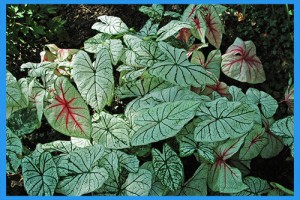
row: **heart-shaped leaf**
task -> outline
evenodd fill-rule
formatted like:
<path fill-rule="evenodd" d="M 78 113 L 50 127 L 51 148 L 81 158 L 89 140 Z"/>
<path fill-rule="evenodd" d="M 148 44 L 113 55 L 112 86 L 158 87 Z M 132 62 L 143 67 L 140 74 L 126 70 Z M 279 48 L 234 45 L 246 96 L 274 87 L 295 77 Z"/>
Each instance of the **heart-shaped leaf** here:
<path fill-rule="evenodd" d="M 206 32 L 206 36 L 210 44 L 211 44 L 218 49 L 219 49 L 222 41 L 222 36 L 223 24 L 219 16 L 219 15 L 213 5 L 209 5 L 208 8 L 208 12 L 205 18 L 207 28 Z"/>
<path fill-rule="evenodd" d="M 31 158 L 31 157 L 26 156 L 22 161 L 22 173 L 24 177 L 24 184 L 25 188 L 29 195 L 36 196 L 52 196 L 54 193 L 54 191 L 58 182 L 57 168 L 50 153 L 48 152 L 44 152 L 39 154 L 39 156 Z"/>
<path fill-rule="evenodd" d="M 44 113 L 46 118 L 51 126 L 56 130 L 66 135 L 77 137 L 85 138 L 89 139 L 91 132 L 91 121 L 88 107 L 87 106 L 81 96 L 67 78 L 63 77 L 56 78 L 55 87 L 56 94 L 53 103 L 46 107 Z"/>
<path fill-rule="evenodd" d="M 56 191 L 65 195 L 77 196 L 92 192 L 101 187 L 108 177 L 108 173 L 105 169 L 95 165 L 97 161 L 101 158 L 104 152 L 104 147 L 101 145 L 95 145 L 93 146 L 87 147 L 71 152 L 63 157 L 63 159 L 58 160 L 57 165 L 58 173 L 60 177 L 60 180 L 57 186 Z"/>
<path fill-rule="evenodd" d="M 12 132 L 7 126 L 6 128 L 6 171 L 16 173 L 18 168 L 20 166 L 22 159 L 21 161 L 22 151 L 22 143 L 19 137 Z"/>
<path fill-rule="evenodd" d="M 240 196 L 260 196 L 268 193 L 271 189 L 271 188 L 267 181 L 260 178 L 251 176 L 247 176 L 243 181 L 249 188 L 248 188 L 245 190 L 238 193 L 233 194 L 233 195 Z"/>
<path fill-rule="evenodd" d="M 163 147 L 163 151 L 162 153 L 158 150 L 154 148 L 152 149 L 153 167 L 156 175 L 164 185 L 168 187 L 171 191 L 176 191 L 181 184 L 183 180 L 183 164 L 182 164 L 180 159 L 177 155 L 166 143 Z"/>
<path fill-rule="evenodd" d="M 187 22 L 184 22 L 176 20 L 173 20 L 158 30 L 157 35 L 159 35 L 159 38 L 158 36 L 157 41 L 162 41 L 174 35 L 179 31 L 184 28 L 185 28 L 189 29 L 193 27 Z"/>
<path fill-rule="evenodd" d="M 100 22 L 95 22 L 97 23 L 93 24 L 92 29 L 94 29 L 100 32 L 106 33 L 108 34 L 115 35 L 124 33 L 128 31 L 128 28 L 126 24 L 118 17 L 103 15 L 97 18 L 102 21 Z"/>
<path fill-rule="evenodd" d="M 175 102 L 171 102 L 163 103 L 147 110 L 141 112 L 134 116 L 133 123 L 139 126 L 138 130 L 134 133 L 131 139 L 132 145 L 135 146 L 143 145 L 155 142 L 169 138 L 175 136 L 187 122 L 193 118 L 196 110 L 199 105 L 199 102 L 193 101 L 177 101 Z"/>
<path fill-rule="evenodd" d="M 241 173 L 237 168 L 232 167 L 226 163 L 226 160 L 234 155 L 239 149 L 243 143 L 244 137 L 233 139 L 229 140 L 222 144 L 215 150 L 216 156 L 216 162 L 212 165 L 210 165 L 208 175 L 208 185 L 211 190 L 223 193 L 236 193 L 248 188 L 248 186 L 243 183 Z"/>
<path fill-rule="evenodd" d="M 233 44 L 227 49 L 226 53 L 222 55 L 222 61 L 221 68 L 223 73 L 233 79 L 243 82 L 252 83 L 252 84 L 261 83 L 266 80 L 265 75 L 262 64 L 260 60 L 256 55 L 256 47 L 252 41 L 247 41 L 245 42 L 237 37 Z"/>
<path fill-rule="evenodd" d="M 125 183 L 122 186 L 122 194 L 128 196 L 146 196 L 148 195 L 151 188 L 152 175 L 149 170 L 144 169 L 140 169 L 137 173 L 129 173 L 128 178 L 127 178 Z"/>
<path fill-rule="evenodd" d="M 182 185 L 181 189 L 180 189 L 175 192 L 170 194 L 170 195 L 175 196 L 173 195 L 180 196 L 206 196 L 207 194 L 207 180 L 208 170 L 208 166 L 204 164 L 201 164 L 199 168 L 195 171 L 194 175 L 186 182 Z"/>
<path fill-rule="evenodd" d="M 83 51 L 79 51 L 73 61 L 71 65 L 75 67 L 72 71 L 72 75 L 76 84 L 81 95 L 87 102 L 93 108 L 98 111 L 101 111 L 105 105 L 110 105 L 113 97 L 114 85 L 114 80 L 112 67 L 108 50 L 103 47 L 96 55 L 96 59 L 93 65 L 87 53 Z"/>
<path fill-rule="evenodd" d="M 139 34 L 145 37 L 148 36 L 155 36 L 158 30 L 158 28 L 159 24 L 157 23 L 153 23 L 153 20 L 151 19 L 149 19 L 142 28 L 139 32 Z"/>
<path fill-rule="evenodd" d="M 230 138 L 234 138 L 239 137 L 247 133 L 253 126 L 253 121 L 252 117 L 255 113 L 255 110 L 247 104 L 243 104 L 239 102 L 230 102 L 224 99 L 218 99 L 210 103 L 210 108 L 204 107 L 200 107 L 200 111 L 196 115 L 203 116 L 203 121 L 199 122 L 195 130 L 195 140 L 203 142 L 212 142 L 221 141 Z"/>
<path fill-rule="evenodd" d="M 190 86 L 199 87 L 208 84 L 214 84 L 217 80 L 215 76 L 208 72 L 200 66 L 190 63 L 187 59 L 187 54 L 185 50 L 175 48 L 164 42 L 160 42 L 158 45 L 161 51 L 169 58 L 167 61 L 156 63 L 149 69 L 149 73 L 155 76 L 160 77 L 165 80 L 180 86 L 185 87 Z"/>
<path fill-rule="evenodd" d="M 107 148 L 114 149 L 118 149 L 127 148 L 130 146 L 129 143 L 129 128 L 125 121 L 122 119 L 101 111 L 100 115 L 100 119 L 95 122 L 93 122 L 93 132 L 92 137 L 94 141 L 105 146 Z"/>

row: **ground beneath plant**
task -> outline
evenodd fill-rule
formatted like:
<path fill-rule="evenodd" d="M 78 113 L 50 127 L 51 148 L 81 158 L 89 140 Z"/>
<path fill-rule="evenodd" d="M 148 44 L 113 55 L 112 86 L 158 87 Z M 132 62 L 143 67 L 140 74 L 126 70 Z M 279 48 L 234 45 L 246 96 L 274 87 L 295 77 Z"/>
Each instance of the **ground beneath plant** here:
<path fill-rule="evenodd" d="M 14 75 L 18 78 L 27 75 L 15 69 L 25 62 L 40 62 L 39 52 L 42 50 L 44 44 L 54 43 L 61 48 L 74 48 L 78 49 L 83 48 L 84 41 L 98 33 L 90 28 L 97 21 L 97 17 L 103 15 L 119 16 L 129 27 L 134 27 L 137 31 L 144 25 L 148 17 L 138 11 L 139 5 L 63 5 L 61 10 L 57 14 L 67 20 L 66 29 L 68 35 L 64 35 L 64 40 L 59 42 L 55 41 L 48 41 L 46 37 L 32 42 L 37 45 L 35 50 L 20 49 L 23 53 L 22 58 L 11 58 L 7 60 L 7 68 L 10 69 L 14 66 Z M 251 162 L 251 175 L 259 177 L 270 181 L 277 182 L 288 188 L 293 190 L 294 186 L 294 162 L 286 159 L 290 156 L 289 148 L 285 148 L 278 156 L 270 159 L 262 159 L 258 157 Z M 287 86 L 288 78 L 286 69 L 275 69 L 270 66 L 264 66 L 267 77 L 267 81 L 263 84 L 251 85 L 238 82 L 223 76 L 221 78 L 229 85 L 234 85 L 243 88 L 244 92 L 247 88 L 252 87 L 265 91 L 273 96 L 278 102 L 283 100 L 285 87 Z M 27 195 L 23 185 L 23 181 L 21 171 L 17 174 L 11 175 L 7 173 L 7 180 L 6 185 L 7 191 L 7 195 Z M 226 22 L 226 32 L 230 33 L 224 36 L 220 52 L 224 53 L 238 35 L 236 30 L 239 25 L 236 18 Z M 67 139 L 62 136 L 55 136 L 49 132 L 49 126 L 42 127 L 46 134 L 41 136 L 36 133 L 26 139 L 27 145 L 34 149 L 35 144 L 48 142 L 59 139 Z M 197 168 L 197 162 L 191 158 L 186 158 L 182 161 L 191 167 L 185 172 L 187 176 L 191 176 Z M 259 48 L 262 39 L 260 35 L 256 38 L 244 38 L 251 39 L 257 46 L 257 54 L 260 55 L 266 54 L 267 49 Z M 281 118 L 287 114 L 287 107 L 281 103 L 275 118 Z M 263 64 L 270 62 L 269 56 L 259 56 Z M 168 9 L 173 9 L 173 5 L 168 5 Z M 190 165 L 191 161 L 195 163 L 195 166 Z"/>

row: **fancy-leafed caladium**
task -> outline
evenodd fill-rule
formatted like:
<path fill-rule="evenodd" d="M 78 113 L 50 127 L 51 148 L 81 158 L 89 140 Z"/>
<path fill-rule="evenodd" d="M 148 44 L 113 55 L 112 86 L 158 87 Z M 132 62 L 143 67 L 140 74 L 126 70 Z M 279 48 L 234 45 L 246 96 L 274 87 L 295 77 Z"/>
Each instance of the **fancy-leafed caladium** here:
<path fill-rule="evenodd" d="M 292 160 L 294 155 L 294 120 L 293 111 L 294 89 L 291 78 L 282 102 L 286 102 L 289 108 L 285 114 L 273 97 L 261 88 L 249 88 L 243 83 L 243 89 L 226 82 L 221 72 L 234 79 L 249 83 L 262 83 L 265 79 L 261 63 L 257 56 L 254 43 L 237 39 L 223 56 L 220 48 L 224 32 L 223 13 L 227 8 L 221 5 L 188 5 L 181 16 L 181 6 L 173 5 L 171 11 L 164 11 L 164 5 L 142 6 L 141 11 L 150 17 L 140 31 L 128 27 L 120 18 L 106 15 L 98 17 L 101 22 L 95 23 L 92 28 L 100 31 L 93 37 L 85 40 L 83 50 L 71 49 L 61 49 L 53 44 L 45 45 L 41 63 L 24 63 L 20 69 L 28 72 L 28 77 L 16 79 L 8 70 L 6 74 L 6 170 L 9 177 L 17 175 L 24 178 L 24 187 L 28 195 L 57 195 L 78 196 L 82 195 L 103 196 L 162 196 L 263 195 L 273 195 L 294 194 L 280 184 L 252 176 L 262 172 L 252 172 L 253 164 L 278 155 L 288 155 L 286 161 Z M 291 154 L 281 153 L 282 149 L 291 149 Z"/>
<path fill-rule="evenodd" d="M 261 83 L 266 80 L 264 71 L 263 66 L 260 60 L 256 55 L 256 47 L 252 41 L 248 41 L 244 42 L 241 38 L 236 38 L 233 44 L 229 47 L 224 55 L 222 55 L 222 61 L 221 68 L 223 73 L 233 79 L 243 82 L 252 83 L 252 84 Z"/>
<path fill-rule="evenodd" d="M 114 87 L 114 82 L 111 62 L 108 50 L 106 48 L 102 48 L 96 55 L 96 60 L 92 63 L 87 53 L 80 51 L 73 60 L 72 65 L 75 68 L 71 71 L 75 82 L 81 95 L 92 108 L 97 111 L 101 111 L 105 105 L 110 105 L 113 97 Z"/>
<path fill-rule="evenodd" d="M 68 79 L 64 77 L 58 77 L 55 83 L 55 88 L 56 94 L 54 99 L 52 103 L 46 107 L 44 113 L 49 123 L 53 128 L 62 133 L 66 135 L 79 137 L 84 138 L 90 138 L 91 132 L 91 123 L 90 114 L 87 106 L 82 98 L 78 92 Z"/>

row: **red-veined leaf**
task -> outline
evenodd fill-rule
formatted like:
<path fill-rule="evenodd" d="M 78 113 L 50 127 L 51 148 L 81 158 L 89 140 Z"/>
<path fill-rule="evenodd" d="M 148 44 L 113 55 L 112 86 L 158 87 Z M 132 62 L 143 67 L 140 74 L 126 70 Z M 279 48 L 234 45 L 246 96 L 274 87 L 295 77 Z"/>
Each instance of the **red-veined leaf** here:
<path fill-rule="evenodd" d="M 206 23 L 205 20 L 200 11 L 198 11 L 197 10 L 195 19 L 192 19 L 193 30 L 192 28 L 191 31 L 193 35 L 193 36 L 200 40 L 203 43 L 205 43 L 205 37 L 207 29 Z"/>
<path fill-rule="evenodd" d="M 212 97 L 212 93 L 215 91 L 216 92 L 223 97 L 230 97 L 230 94 L 228 90 L 229 88 L 226 83 L 218 81 L 218 83 L 214 85 L 207 85 L 205 88 L 200 94 L 210 96 L 208 97 Z"/>
<path fill-rule="evenodd" d="M 216 162 L 210 166 L 208 174 L 208 185 L 213 191 L 217 191 L 223 193 L 234 193 L 242 191 L 248 187 L 243 183 L 241 173 L 237 168 L 232 167 L 226 163 L 226 160 L 234 155 L 238 151 L 244 140 L 244 137 L 240 137 L 240 138 L 229 140 L 225 143 L 220 145 L 215 151 L 216 157 Z"/>
<path fill-rule="evenodd" d="M 77 137 L 86 138 L 90 138 L 91 126 L 91 121 L 89 111 L 87 106 L 82 98 L 78 92 L 73 85 L 69 82 L 67 78 L 63 77 L 56 78 L 55 87 L 56 94 L 53 101 L 50 105 L 45 108 L 45 115 L 50 125 L 56 130 L 66 135 Z"/>
<path fill-rule="evenodd" d="M 182 28 L 179 32 L 176 38 L 179 40 L 183 41 L 184 43 L 188 44 L 190 36 L 191 36 L 191 34 L 190 30 L 186 28 Z"/>
<path fill-rule="evenodd" d="M 206 24 L 207 28 L 206 32 L 206 36 L 210 44 L 211 44 L 217 48 L 218 49 L 219 49 L 221 44 L 222 38 L 222 29 L 223 25 L 221 20 L 217 12 L 213 6 L 212 5 L 208 7 L 208 13 L 205 17 Z"/>
<path fill-rule="evenodd" d="M 260 60 L 256 55 L 256 47 L 252 41 L 247 41 L 245 42 L 237 37 L 233 44 L 228 48 L 226 52 L 222 57 L 222 61 L 221 68 L 224 74 L 232 78 L 241 82 L 245 82 L 254 84 L 263 82 L 266 80 L 265 75 L 262 64 Z"/>

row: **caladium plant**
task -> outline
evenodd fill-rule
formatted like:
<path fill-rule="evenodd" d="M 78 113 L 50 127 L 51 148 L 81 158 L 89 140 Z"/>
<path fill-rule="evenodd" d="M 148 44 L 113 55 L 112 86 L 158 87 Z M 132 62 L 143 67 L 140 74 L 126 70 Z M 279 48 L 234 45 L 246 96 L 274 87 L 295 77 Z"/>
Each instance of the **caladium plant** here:
<path fill-rule="evenodd" d="M 83 50 L 71 49 L 61 49 L 53 44 L 47 45 L 41 55 L 41 63 L 24 63 L 20 69 L 28 71 L 28 77 L 17 80 L 8 70 L 6 74 L 7 136 L 6 169 L 8 173 L 16 173 L 22 168 L 25 189 L 29 195 L 120 195 L 124 196 L 165 195 L 212 195 L 216 194 L 237 195 L 273 195 L 279 188 L 278 184 L 269 182 L 259 177 L 248 176 L 237 163 L 249 163 L 256 157 L 270 158 L 276 156 L 286 144 L 290 149 L 292 157 L 294 145 L 293 114 L 274 121 L 273 117 L 278 107 L 278 103 L 270 94 L 251 87 L 246 92 L 235 86 L 223 82 L 220 78 L 222 73 L 241 82 L 260 83 L 266 79 L 262 64 L 257 55 L 254 43 L 237 38 L 223 55 L 220 49 L 224 27 L 220 16 L 226 7 L 219 5 L 189 5 L 182 14 L 164 11 L 163 5 L 154 5 L 150 7 L 143 6 L 140 10 L 151 18 L 139 32 L 129 27 L 118 17 L 104 15 L 91 27 L 100 33 L 85 41 Z M 65 134 L 69 140 L 60 140 L 36 144 L 35 150 L 31 152 L 23 142 L 27 135 L 37 132 L 44 123 L 48 123 L 56 134 Z M 291 84 L 286 91 L 285 100 L 290 106 L 293 98 L 293 88 Z M 123 112 L 112 112 L 112 107 L 126 101 Z M 175 18 L 163 26 L 159 24 L 165 15 Z M 201 49 L 208 46 L 215 48 L 207 54 Z M 194 163 L 183 162 L 185 157 L 194 158 Z M 190 165 L 194 165 L 196 170 L 189 174 Z"/>

